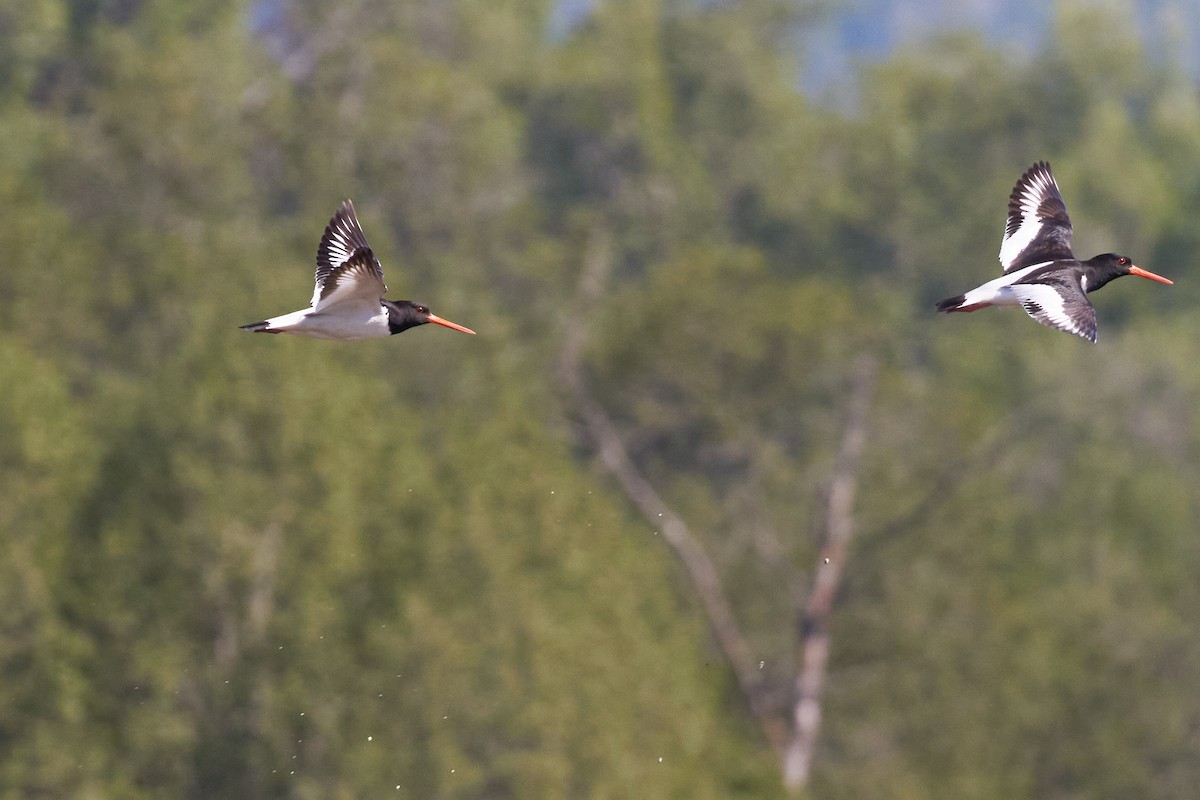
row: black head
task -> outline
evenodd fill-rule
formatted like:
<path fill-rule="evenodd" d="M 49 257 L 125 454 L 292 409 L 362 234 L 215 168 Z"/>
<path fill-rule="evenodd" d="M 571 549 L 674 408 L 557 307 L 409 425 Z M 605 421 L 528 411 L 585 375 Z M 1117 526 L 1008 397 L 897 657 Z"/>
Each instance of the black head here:
<path fill-rule="evenodd" d="M 1167 284 L 1172 284 L 1170 280 L 1136 266 L 1128 257 L 1112 253 L 1105 253 L 1089 259 L 1085 264 L 1091 268 L 1086 276 L 1087 281 L 1086 290 L 1090 292 L 1098 289 L 1113 279 L 1127 275 L 1134 275 Z"/>
<path fill-rule="evenodd" d="M 382 303 L 388 311 L 390 333 L 394 335 L 414 327 L 429 323 L 433 323 L 469 334 L 475 334 L 473 330 L 449 321 L 432 314 L 427 306 L 408 300 L 393 301 L 384 299 Z"/>

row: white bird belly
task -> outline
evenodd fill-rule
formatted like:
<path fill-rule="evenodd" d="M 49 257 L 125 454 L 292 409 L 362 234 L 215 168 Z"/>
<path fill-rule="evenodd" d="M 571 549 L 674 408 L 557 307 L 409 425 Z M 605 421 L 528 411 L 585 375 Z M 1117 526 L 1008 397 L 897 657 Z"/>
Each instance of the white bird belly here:
<path fill-rule="evenodd" d="M 335 307 L 326 312 L 318 312 L 311 308 L 279 316 L 268 320 L 269 330 L 324 339 L 343 340 L 354 340 L 390 336 L 387 311 L 380 305 L 373 310 L 369 308 Z"/>

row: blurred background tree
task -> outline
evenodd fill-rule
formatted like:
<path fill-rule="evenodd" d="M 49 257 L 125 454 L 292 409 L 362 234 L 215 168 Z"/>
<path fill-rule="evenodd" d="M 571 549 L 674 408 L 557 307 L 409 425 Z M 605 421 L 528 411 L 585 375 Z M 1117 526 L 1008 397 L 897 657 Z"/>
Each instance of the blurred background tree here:
<path fill-rule="evenodd" d="M 858 63 L 819 92 L 801 92 L 820 68 L 810 35 L 851 13 L 837 5 L 781 2 L 407 2 L 0 2 L 0 293 L 0 593 L 0 797 L 270 798 L 782 797 L 780 762 L 680 563 L 600 463 L 558 364 L 574 330 L 579 369 L 631 460 L 711 561 L 754 665 L 768 723 L 787 726 L 795 694 L 799 616 L 812 589 L 857 359 L 878 363 L 855 499 L 855 532 L 833 614 L 822 732 L 803 797 L 1190 797 L 1200 778 L 1200 672 L 1198 339 L 1189 306 L 1200 189 L 1200 104 L 1186 40 L 1164 56 L 1135 4 L 1061 0 L 1034 45 L 1013 49 L 986 35 L 953 29 Z M 1023 168 L 1042 157 L 1053 162 L 1085 255 L 1114 249 L 1179 282 L 1170 289 L 1119 284 L 1097 298 L 1102 340 L 1095 348 L 1004 311 L 938 320 L 931 303 L 994 275 L 1006 195 Z M 307 298 L 315 242 L 333 208 L 352 196 L 393 289 L 481 332 L 473 339 L 429 329 L 356 345 L 243 335 L 236 326 Z M 598 240 L 605 242 L 605 283 L 580 306 L 578 285 Z"/>

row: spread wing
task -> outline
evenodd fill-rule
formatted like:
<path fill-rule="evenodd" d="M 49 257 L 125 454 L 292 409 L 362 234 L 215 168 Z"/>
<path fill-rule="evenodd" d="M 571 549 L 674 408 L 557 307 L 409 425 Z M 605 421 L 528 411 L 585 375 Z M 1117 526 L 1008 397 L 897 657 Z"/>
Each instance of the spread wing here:
<path fill-rule="evenodd" d="M 1074 258 L 1071 247 L 1072 227 L 1065 205 L 1048 163 L 1038 162 L 1025 172 L 1017 182 L 1010 196 L 1008 217 L 999 257 L 1005 273 L 1041 262 Z"/>
<path fill-rule="evenodd" d="M 1009 287 L 1026 313 L 1039 322 L 1050 327 L 1080 336 L 1094 343 L 1097 336 L 1095 312 L 1080 284 L 1078 274 L 1060 279 L 1056 278 L 1041 283 L 1015 284 Z"/>
<path fill-rule="evenodd" d="M 377 300 L 388 291 L 384 283 L 382 268 L 369 245 L 358 221 L 351 202 L 347 199 L 339 208 L 327 226 L 318 248 L 314 292 L 311 305 L 318 310 L 352 298 Z"/>
<path fill-rule="evenodd" d="M 382 283 L 380 267 L 371 250 L 367 248 L 356 252 L 345 262 L 330 272 L 326 278 L 320 291 L 320 296 L 314 304 L 315 311 L 324 311 L 335 305 L 350 302 L 366 303 L 377 311 L 381 305 L 380 300 L 386 291 L 386 286 Z"/>

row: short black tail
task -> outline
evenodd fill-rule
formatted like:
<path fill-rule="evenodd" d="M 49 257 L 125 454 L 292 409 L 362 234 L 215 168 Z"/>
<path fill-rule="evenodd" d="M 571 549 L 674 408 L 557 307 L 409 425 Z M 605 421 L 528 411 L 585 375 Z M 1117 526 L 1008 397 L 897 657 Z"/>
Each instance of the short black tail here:
<path fill-rule="evenodd" d="M 960 295 L 940 301 L 936 306 L 938 312 L 950 312 L 955 310 L 965 302 L 965 295 Z"/>
<path fill-rule="evenodd" d="M 269 321 L 261 321 L 241 326 L 240 329 L 255 332 L 260 332 L 276 334 L 280 332 L 280 331 L 269 329 Z"/>

